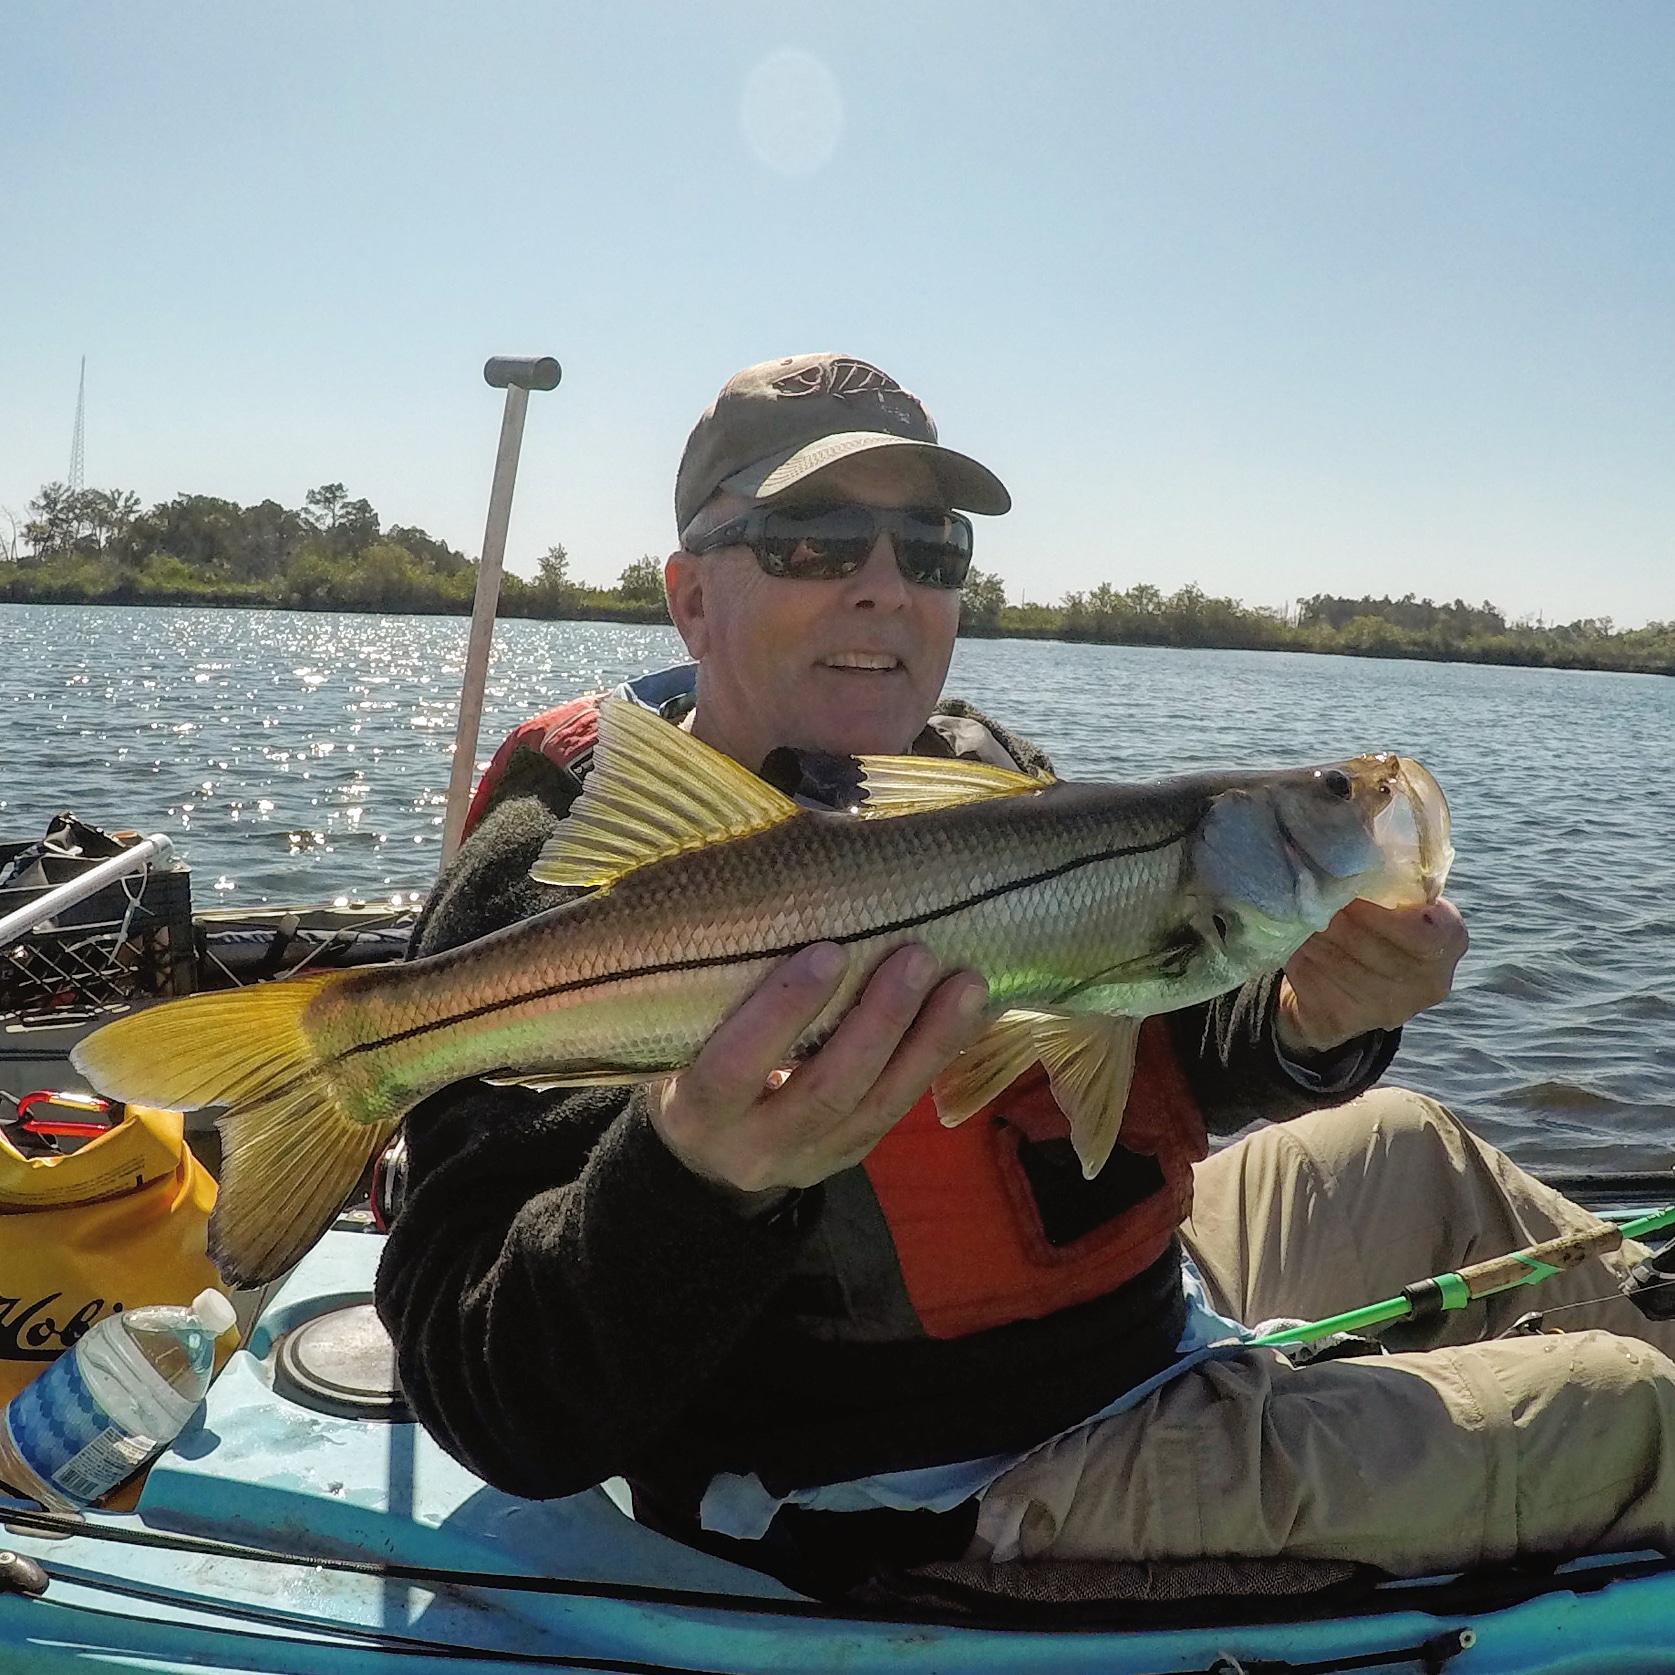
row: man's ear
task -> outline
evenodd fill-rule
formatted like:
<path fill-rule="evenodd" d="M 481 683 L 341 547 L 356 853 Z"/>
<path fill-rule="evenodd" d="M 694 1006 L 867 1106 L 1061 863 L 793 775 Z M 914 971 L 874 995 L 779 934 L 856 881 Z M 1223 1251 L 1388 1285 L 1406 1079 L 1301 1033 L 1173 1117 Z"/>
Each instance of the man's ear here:
<path fill-rule="evenodd" d="M 665 563 L 664 582 L 668 608 L 671 620 L 694 660 L 702 661 L 707 649 L 708 625 L 705 594 L 706 566 L 703 558 L 678 550 Z"/>

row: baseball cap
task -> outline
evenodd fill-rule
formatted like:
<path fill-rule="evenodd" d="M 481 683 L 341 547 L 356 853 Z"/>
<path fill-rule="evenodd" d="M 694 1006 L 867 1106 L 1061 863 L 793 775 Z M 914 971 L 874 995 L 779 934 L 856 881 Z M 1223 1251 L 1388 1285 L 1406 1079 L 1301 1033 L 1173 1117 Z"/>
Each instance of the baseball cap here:
<path fill-rule="evenodd" d="M 691 433 L 676 477 L 675 506 L 677 529 L 684 533 L 702 506 L 720 488 L 753 500 L 771 500 L 844 458 L 882 448 L 909 448 L 927 463 L 950 508 L 989 514 L 1007 512 L 1011 496 L 997 477 L 974 459 L 938 445 L 936 426 L 920 400 L 875 366 L 849 355 L 818 353 L 784 357 L 749 367 L 731 377 Z"/>

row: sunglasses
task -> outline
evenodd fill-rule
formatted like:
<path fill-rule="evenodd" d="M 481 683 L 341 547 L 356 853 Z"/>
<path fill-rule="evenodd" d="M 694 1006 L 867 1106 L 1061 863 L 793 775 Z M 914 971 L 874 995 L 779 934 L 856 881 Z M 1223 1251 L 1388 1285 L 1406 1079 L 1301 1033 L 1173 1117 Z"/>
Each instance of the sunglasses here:
<path fill-rule="evenodd" d="M 973 560 L 973 526 L 962 513 L 924 508 L 894 509 L 852 505 L 788 507 L 759 506 L 697 539 L 688 549 L 698 555 L 733 545 L 748 546 L 762 570 L 771 576 L 800 580 L 835 580 L 852 576 L 865 564 L 881 532 L 890 534 L 901 576 L 910 582 L 951 591 L 964 586 Z"/>

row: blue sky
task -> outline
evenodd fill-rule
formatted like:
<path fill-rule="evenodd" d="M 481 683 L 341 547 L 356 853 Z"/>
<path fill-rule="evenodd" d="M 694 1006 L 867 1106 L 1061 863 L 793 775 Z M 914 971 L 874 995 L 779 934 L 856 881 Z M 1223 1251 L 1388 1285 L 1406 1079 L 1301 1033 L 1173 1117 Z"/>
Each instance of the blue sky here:
<path fill-rule="evenodd" d="M 384 514 L 478 550 L 501 401 L 479 378 L 489 353 L 555 353 L 564 385 L 533 398 L 508 557 L 522 571 L 555 539 L 590 580 L 671 545 L 670 483 L 690 423 L 736 367 L 781 353 L 831 346 L 872 359 L 926 399 L 947 441 L 990 463 L 1013 488 L 1015 512 L 979 530 L 979 563 L 1034 600 L 1105 580 L 1203 587 L 1269 605 L 1319 591 L 1491 598 L 1515 614 L 1675 619 L 1675 8 L 1666 0 L 1208 4 L 1195 0 L 1009 5 L 911 0 L 637 3 L 166 5 L 150 0 L 0 1 L 0 504 L 16 509 L 68 465 L 78 357 L 88 356 L 87 481 L 159 499 L 184 490 L 297 504 L 311 485 L 340 479 Z"/>

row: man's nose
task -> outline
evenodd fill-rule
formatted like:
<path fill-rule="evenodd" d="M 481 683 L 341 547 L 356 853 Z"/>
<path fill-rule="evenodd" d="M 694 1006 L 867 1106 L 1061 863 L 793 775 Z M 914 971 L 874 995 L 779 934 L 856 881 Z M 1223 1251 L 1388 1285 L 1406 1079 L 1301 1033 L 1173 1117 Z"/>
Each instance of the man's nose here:
<path fill-rule="evenodd" d="M 908 604 L 908 585 L 898 566 L 892 536 L 886 531 L 880 531 L 864 565 L 851 579 L 852 603 L 861 608 L 897 609 Z"/>

